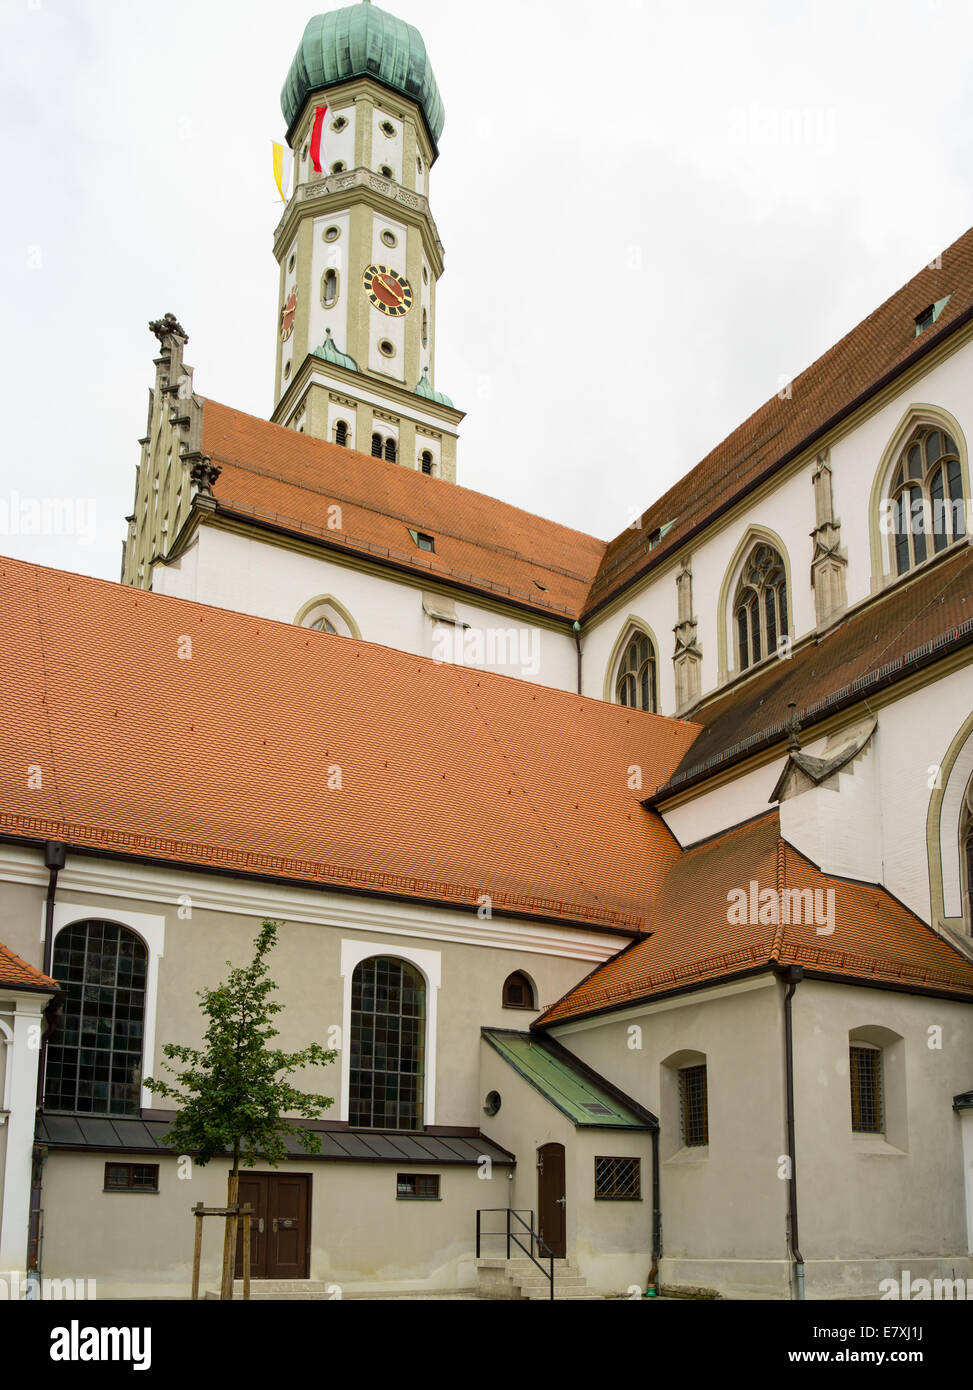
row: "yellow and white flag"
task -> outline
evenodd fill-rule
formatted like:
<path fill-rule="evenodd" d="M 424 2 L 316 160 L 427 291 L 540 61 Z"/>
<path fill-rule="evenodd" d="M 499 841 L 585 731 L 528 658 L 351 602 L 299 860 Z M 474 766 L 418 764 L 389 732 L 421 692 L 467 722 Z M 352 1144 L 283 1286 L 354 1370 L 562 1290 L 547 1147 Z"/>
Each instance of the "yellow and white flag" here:
<path fill-rule="evenodd" d="M 287 204 L 293 168 L 293 152 L 289 147 L 277 142 L 272 142 L 274 179 L 282 201 Z"/>

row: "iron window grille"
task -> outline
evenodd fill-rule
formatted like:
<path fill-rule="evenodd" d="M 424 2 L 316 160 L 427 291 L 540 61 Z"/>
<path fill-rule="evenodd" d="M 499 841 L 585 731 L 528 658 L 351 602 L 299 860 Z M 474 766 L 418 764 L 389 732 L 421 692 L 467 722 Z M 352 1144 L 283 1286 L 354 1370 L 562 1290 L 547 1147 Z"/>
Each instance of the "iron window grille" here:
<path fill-rule="evenodd" d="M 440 1176 L 432 1174 L 408 1174 L 398 1173 L 396 1181 L 396 1199 L 438 1200 L 440 1196 Z"/>
<path fill-rule="evenodd" d="M 425 984 L 419 971 L 403 961 L 375 956 L 359 964 L 353 973 L 352 990 L 349 1124 L 353 1127 L 412 1130 L 423 1127 Z"/>
<path fill-rule="evenodd" d="M 606 1200 L 637 1200 L 641 1199 L 640 1174 L 640 1158 L 604 1157 L 595 1157 L 595 1198 Z"/>
<path fill-rule="evenodd" d="M 129 929 L 111 922 L 92 920 L 69 925 L 58 934 L 54 947 L 52 973 L 64 987 L 66 996 L 60 1028 L 48 1044 L 45 1077 L 45 1104 L 48 1110 L 119 1115 L 139 1115 L 147 962 L 147 951 L 142 941 Z"/>
<path fill-rule="evenodd" d="M 708 1142 L 707 1085 L 707 1069 L 705 1064 L 680 1069 L 679 1074 L 681 1120 L 683 1144 L 687 1147 L 707 1146 Z"/>
<path fill-rule="evenodd" d="M 105 1164 L 104 1191 L 159 1192 L 159 1164 L 141 1164 L 108 1162 Z"/>
<path fill-rule="evenodd" d="M 852 1129 L 857 1132 L 884 1133 L 881 1051 L 873 1047 L 851 1045 L 850 1050 L 850 1070 Z"/>

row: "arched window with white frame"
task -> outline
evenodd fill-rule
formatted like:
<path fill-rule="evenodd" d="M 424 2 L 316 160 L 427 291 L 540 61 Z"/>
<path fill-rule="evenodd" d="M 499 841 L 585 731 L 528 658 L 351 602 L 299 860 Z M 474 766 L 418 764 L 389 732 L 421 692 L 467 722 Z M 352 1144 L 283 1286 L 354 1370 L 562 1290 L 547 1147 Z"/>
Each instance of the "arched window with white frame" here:
<path fill-rule="evenodd" d="M 761 541 L 753 546 L 742 569 L 733 598 L 732 611 L 733 628 L 738 671 L 745 670 L 777 651 L 780 638 L 789 634 L 788 602 L 786 572 L 782 556 L 772 545 Z"/>
<path fill-rule="evenodd" d="M 295 624 L 317 632 L 360 639 L 361 634 L 350 612 L 333 595 L 321 595 L 305 604 L 296 616 Z"/>

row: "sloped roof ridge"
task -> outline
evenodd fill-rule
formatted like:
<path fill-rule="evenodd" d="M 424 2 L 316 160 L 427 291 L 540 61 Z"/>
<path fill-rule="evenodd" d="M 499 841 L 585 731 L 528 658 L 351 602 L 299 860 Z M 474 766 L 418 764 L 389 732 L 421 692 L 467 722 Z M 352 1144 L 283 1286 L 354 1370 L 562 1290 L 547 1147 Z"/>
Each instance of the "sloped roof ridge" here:
<path fill-rule="evenodd" d="M 33 967 L 2 942 L 0 942 L 0 988 L 12 988 L 25 987 L 32 990 L 48 988 L 55 993 L 60 988 L 54 979 Z"/>
<path fill-rule="evenodd" d="M 370 465 L 380 465 L 383 471 L 398 477 L 404 472 L 407 477 L 421 478 L 421 486 L 449 489 L 459 494 L 485 500 L 507 512 L 529 521 L 537 522 L 604 547 L 607 542 L 596 536 L 477 490 L 434 476 L 418 474 L 398 463 L 376 458 L 359 450 L 342 448 L 342 455 L 356 455 Z M 284 426 L 208 397 L 200 397 L 204 406 L 211 404 L 234 415 L 243 416 L 264 428 L 280 432 L 290 440 L 302 441 L 297 448 L 306 446 L 330 447 L 330 441 L 322 440 L 306 434 L 301 434 Z M 227 454 L 222 455 L 215 449 L 210 453 L 245 470 L 263 474 L 297 486 L 304 486 L 303 482 L 295 483 L 284 475 L 261 469 L 243 459 Z M 352 497 L 339 499 L 364 508 L 373 509 L 368 502 Z"/>

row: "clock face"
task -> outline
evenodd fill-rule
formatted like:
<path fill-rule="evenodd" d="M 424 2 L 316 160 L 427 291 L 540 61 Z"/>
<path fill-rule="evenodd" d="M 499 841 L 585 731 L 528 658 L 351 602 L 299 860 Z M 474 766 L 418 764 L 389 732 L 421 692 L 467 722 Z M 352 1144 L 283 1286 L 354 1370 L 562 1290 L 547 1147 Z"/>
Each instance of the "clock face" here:
<path fill-rule="evenodd" d="M 374 264 L 367 267 L 363 273 L 363 285 L 367 295 L 374 308 L 390 317 L 401 317 L 408 313 L 413 304 L 413 290 L 408 280 L 387 266 Z"/>
<path fill-rule="evenodd" d="M 281 342 L 286 342 L 292 334 L 293 330 L 297 304 L 297 288 L 293 287 L 281 311 L 280 320 L 280 336 Z"/>

